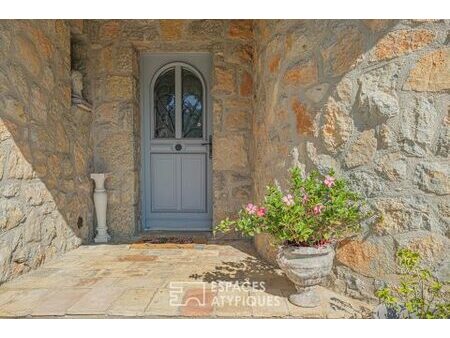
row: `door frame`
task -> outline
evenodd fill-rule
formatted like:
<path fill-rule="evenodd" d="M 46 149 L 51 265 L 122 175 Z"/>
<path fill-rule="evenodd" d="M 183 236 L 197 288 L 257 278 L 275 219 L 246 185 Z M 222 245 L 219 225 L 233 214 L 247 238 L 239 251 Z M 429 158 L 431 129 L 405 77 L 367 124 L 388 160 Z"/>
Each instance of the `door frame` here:
<path fill-rule="evenodd" d="M 204 119 L 206 119 L 206 126 L 203 139 L 192 142 L 197 143 L 208 142 L 208 137 L 213 134 L 212 106 L 211 93 L 212 55 L 209 53 L 178 52 L 168 53 L 157 53 L 145 53 L 140 56 L 140 99 L 141 121 L 141 181 L 139 185 L 141 198 L 141 210 L 140 231 L 212 231 L 212 217 L 213 213 L 212 192 L 213 183 L 212 180 L 212 160 L 206 155 L 207 159 L 206 178 L 207 182 L 206 199 L 207 206 L 208 226 L 195 227 L 198 221 L 186 219 L 184 228 L 174 227 L 168 226 L 163 229 L 152 227 L 149 220 L 151 208 L 150 149 L 151 138 L 153 133 L 153 118 L 150 113 L 154 103 L 150 102 L 152 96 L 150 92 L 152 86 L 159 74 L 170 65 L 178 64 L 182 65 L 186 65 L 193 69 L 201 79 L 204 86 L 205 96 L 204 94 L 205 108 Z"/>

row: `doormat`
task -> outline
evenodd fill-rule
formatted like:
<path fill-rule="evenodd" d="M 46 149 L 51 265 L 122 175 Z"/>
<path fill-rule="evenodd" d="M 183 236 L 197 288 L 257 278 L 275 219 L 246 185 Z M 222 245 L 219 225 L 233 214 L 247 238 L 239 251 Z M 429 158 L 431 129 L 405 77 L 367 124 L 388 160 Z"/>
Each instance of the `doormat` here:
<path fill-rule="evenodd" d="M 207 238 L 204 236 L 194 236 L 190 237 L 186 236 L 182 236 L 178 237 L 153 237 L 141 239 L 134 243 L 130 245 L 130 249 L 151 248 L 181 248 L 185 249 L 190 248 L 194 248 L 202 244 L 207 244 Z"/>

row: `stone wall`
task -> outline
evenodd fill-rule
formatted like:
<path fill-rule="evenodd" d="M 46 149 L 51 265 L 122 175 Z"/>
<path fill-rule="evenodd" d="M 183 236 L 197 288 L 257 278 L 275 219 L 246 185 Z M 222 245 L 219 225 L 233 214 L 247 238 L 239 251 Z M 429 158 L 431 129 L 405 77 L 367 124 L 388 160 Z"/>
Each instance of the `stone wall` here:
<path fill-rule="evenodd" d="M 277 178 L 282 184 L 290 165 L 299 165 L 308 170 L 334 168 L 338 175 L 346 177 L 380 215 L 378 221 L 365 227 L 363 236 L 340 245 L 337 252 L 334 287 L 355 297 L 369 298 L 379 281 L 395 276 L 394 254 L 397 248 L 404 245 L 420 250 L 439 276 L 448 278 L 449 236 L 449 108 L 450 72 L 449 21 L 379 20 L 135 20 L 0 21 L 0 283 L 39 265 L 47 259 L 93 239 L 92 183 L 88 174 L 93 171 L 113 173 L 106 183 L 109 194 L 108 220 L 113 241 L 129 241 L 140 228 L 140 166 L 139 55 L 148 52 L 210 52 L 213 56 L 213 131 L 214 139 L 213 178 L 214 222 L 235 214 L 242 205 L 252 199 L 261 200 L 266 184 Z M 93 113 L 71 105 L 70 65 L 85 74 L 85 95 L 93 104 Z M 273 261 L 273 252 L 267 238 L 261 237 L 255 242 L 261 253 Z"/>
<path fill-rule="evenodd" d="M 2 20 L 0 24 L 0 283 L 38 266 L 52 257 L 78 246 L 84 240 L 92 239 L 92 185 L 88 177 L 92 154 L 89 138 L 91 114 L 77 107 L 71 107 L 70 52 L 70 32 L 67 24 L 60 20 Z"/>
<path fill-rule="evenodd" d="M 387 279 L 396 272 L 394 253 L 399 246 L 407 246 L 420 250 L 439 276 L 449 278 L 449 192 L 449 124 L 450 56 L 449 37 L 450 21 L 378 20 L 263 20 L 255 23 L 255 112 L 253 118 L 253 140 L 251 149 L 255 198 L 261 200 L 266 184 L 276 178 L 283 180 L 290 165 L 297 164 L 309 170 L 317 168 L 324 172 L 333 167 L 339 176 L 347 177 L 356 190 L 368 199 L 370 205 L 380 216 L 378 221 L 364 229 L 364 235 L 357 239 L 342 243 L 337 252 L 336 287 L 356 297 L 369 297 L 378 281 Z M 273 257 L 273 252 L 267 244 L 267 239 L 261 237 L 255 242 L 264 256 Z M 293 153 L 298 153 L 298 163 L 294 163 Z"/>
<path fill-rule="evenodd" d="M 108 217 L 110 232 L 115 241 L 130 240 L 139 228 L 140 209 L 139 176 L 141 156 L 140 151 L 139 71 L 138 66 L 139 54 L 147 52 L 210 52 L 213 56 L 213 120 L 214 150 L 213 163 L 214 221 L 235 213 L 251 196 L 251 177 L 247 151 L 251 137 L 249 132 L 252 107 L 252 86 L 253 34 L 250 20 L 95 20 L 84 22 L 91 42 L 88 71 L 92 76 L 91 91 L 94 107 L 93 133 L 94 137 L 94 163 L 96 171 L 107 171 L 113 174 L 106 184 L 109 192 Z"/>

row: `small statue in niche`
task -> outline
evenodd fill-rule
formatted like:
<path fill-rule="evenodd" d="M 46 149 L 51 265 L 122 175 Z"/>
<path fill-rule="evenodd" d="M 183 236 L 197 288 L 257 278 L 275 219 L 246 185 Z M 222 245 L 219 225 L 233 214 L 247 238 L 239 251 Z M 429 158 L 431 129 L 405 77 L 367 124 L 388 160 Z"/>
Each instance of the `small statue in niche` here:
<path fill-rule="evenodd" d="M 75 70 L 71 73 L 72 95 L 72 104 L 76 105 L 82 108 L 90 111 L 91 110 L 91 106 L 88 102 L 83 96 L 82 92 L 83 88 L 83 76 L 81 72 Z"/>
<path fill-rule="evenodd" d="M 80 71 L 72 71 L 71 77 L 72 83 L 72 97 L 82 98 L 83 82 L 83 77 Z"/>

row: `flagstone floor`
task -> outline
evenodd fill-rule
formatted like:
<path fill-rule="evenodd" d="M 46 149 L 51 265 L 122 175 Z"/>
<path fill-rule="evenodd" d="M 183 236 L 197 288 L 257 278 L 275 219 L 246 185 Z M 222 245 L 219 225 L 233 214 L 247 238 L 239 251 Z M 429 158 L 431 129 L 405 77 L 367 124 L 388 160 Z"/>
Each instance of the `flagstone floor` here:
<path fill-rule="evenodd" d="M 296 307 L 285 298 L 296 289 L 281 271 L 259 260 L 250 242 L 242 241 L 231 241 L 215 244 L 154 244 L 144 243 L 136 244 L 83 246 L 45 264 L 38 269 L 0 286 L 0 317 L 98 317 L 102 318 L 129 317 L 157 318 L 176 317 L 201 317 L 214 318 L 231 317 L 240 318 L 244 317 L 267 318 L 273 317 L 292 318 L 358 318 L 370 316 L 370 308 L 367 304 L 337 294 L 325 288 L 319 289 L 322 300 L 321 306 L 311 309 Z"/>

